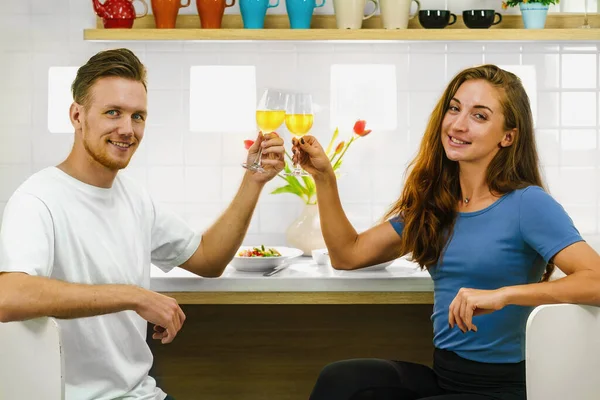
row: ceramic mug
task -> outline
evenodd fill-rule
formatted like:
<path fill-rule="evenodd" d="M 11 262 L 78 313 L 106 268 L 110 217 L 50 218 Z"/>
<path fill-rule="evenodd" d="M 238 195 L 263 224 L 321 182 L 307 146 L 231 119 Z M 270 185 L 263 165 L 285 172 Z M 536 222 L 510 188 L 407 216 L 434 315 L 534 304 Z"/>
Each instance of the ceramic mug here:
<path fill-rule="evenodd" d="M 456 15 L 447 10 L 419 10 L 419 21 L 423 28 L 428 29 L 442 29 L 449 25 L 452 25 L 456 23 L 457 19 Z"/>
<path fill-rule="evenodd" d="M 326 0 L 320 0 L 320 4 L 316 4 L 316 0 L 286 0 L 286 7 L 291 29 L 309 29 L 311 24 L 312 16 L 315 8 L 324 7 Z"/>
<path fill-rule="evenodd" d="M 275 4 L 271 4 L 271 0 L 239 0 L 240 11 L 242 16 L 243 24 L 245 29 L 262 29 L 264 26 L 264 22 L 268 7 L 269 8 L 278 7 L 280 0 L 275 0 Z"/>
<path fill-rule="evenodd" d="M 334 10 L 336 18 L 337 29 L 361 29 L 363 21 L 372 17 L 377 11 L 379 7 L 378 0 L 334 0 Z M 370 14 L 364 15 L 364 11 L 367 1 L 372 2 L 375 7 L 373 11 Z"/>
<path fill-rule="evenodd" d="M 183 0 L 184 2 L 182 5 L 182 0 L 152 0 L 151 2 L 153 15 L 155 20 L 156 28 L 161 29 L 175 29 L 177 16 L 180 8 L 190 6 L 190 0 Z"/>
<path fill-rule="evenodd" d="M 200 20 L 201 28 L 206 29 L 219 29 L 221 26 L 225 8 L 234 6 L 236 1 L 237 0 L 231 0 L 230 4 L 225 0 L 196 0 L 196 3 Z"/>
<path fill-rule="evenodd" d="M 419 13 L 421 6 L 419 0 L 379 0 L 380 4 L 381 17 L 384 29 L 407 29 L 408 27 L 409 20 L 414 18 Z M 411 6 L 413 2 L 417 4 L 417 9 L 414 14 L 410 14 Z"/>

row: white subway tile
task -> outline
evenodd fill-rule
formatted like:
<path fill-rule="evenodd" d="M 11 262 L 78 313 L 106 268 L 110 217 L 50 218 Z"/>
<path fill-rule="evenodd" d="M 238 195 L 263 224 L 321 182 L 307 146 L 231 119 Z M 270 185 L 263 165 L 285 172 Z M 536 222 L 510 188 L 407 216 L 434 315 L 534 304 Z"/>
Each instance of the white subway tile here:
<path fill-rule="evenodd" d="M 424 128 L 428 122 L 431 114 L 438 101 L 439 101 L 442 95 L 442 91 L 431 91 L 429 92 L 411 92 L 409 95 L 409 125 L 412 131 L 412 127 Z"/>
<path fill-rule="evenodd" d="M 500 41 L 496 42 L 490 41 L 492 42 L 485 43 L 485 53 L 492 53 L 517 54 L 521 53 L 522 49 L 522 44 L 518 42 L 510 43 L 512 42 L 502 42 Z"/>
<path fill-rule="evenodd" d="M 5 202 L 11 197 L 13 193 L 32 173 L 31 166 L 27 165 L 0 165 L 0 201 Z"/>
<path fill-rule="evenodd" d="M 597 54 L 562 54 L 562 87 L 568 89 L 574 89 L 578 88 L 589 89 L 595 89 L 597 84 L 596 78 L 597 76 Z"/>
<path fill-rule="evenodd" d="M 559 93 L 553 92 L 542 92 L 538 98 L 538 105 L 536 127 L 543 128 L 551 128 L 558 127 L 560 123 L 559 119 L 560 115 L 560 106 Z"/>
<path fill-rule="evenodd" d="M 185 167 L 185 195 L 184 200 L 187 202 L 219 202 L 221 198 L 221 183 L 222 175 L 215 168 L 209 167 Z"/>
<path fill-rule="evenodd" d="M 295 219 L 299 217 L 304 206 L 300 201 L 298 201 L 291 203 L 259 203 L 258 207 L 259 215 L 260 233 L 276 233 L 285 234 L 286 231 Z"/>
<path fill-rule="evenodd" d="M 429 54 L 412 53 L 410 56 L 410 67 L 409 71 L 411 79 L 409 85 L 411 91 L 419 92 L 432 91 L 442 91 L 447 83 L 445 75 L 446 71 L 446 55 L 443 53 Z"/>
<path fill-rule="evenodd" d="M 2 163 L 9 164 L 30 164 L 32 161 L 32 143 L 30 134 L 22 134 L 18 135 L 6 135 L 0 136 L 0 159 Z"/>
<path fill-rule="evenodd" d="M 1 227 L 3 216 L 4 210 L 6 206 L 6 202 L 0 202 L 0 227 Z"/>
<path fill-rule="evenodd" d="M 558 201 L 562 203 L 583 204 L 591 204 L 597 202 L 598 180 L 598 169 L 594 167 L 578 168 L 560 167 L 560 180 L 555 190 Z"/>
<path fill-rule="evenodd" d="M 223 204 L 219 202 L 215 203 L 202 202 L 200 203 L 186 203 L 184 215 L 187 222 L 192 228 L 199 232 L 204 232 L 215 223 L 224 210 Z"/>
<path fill-rule="evenodd" d="M 33 50 L 37 52 L 59 52 L 63 51 L 65 46 L 69 41 L 69 21 L 68 14 L 65 13 L 63 16 L 57 15 L 31 15 L 31 22 Z"/>
<path fill-rule="evenodd" d="M 222 159 L 223 165 L 237 166 L 241 166 L 242 163 L 246 161 L 248 152 L 244 146 L 244 140 L 256 140 L 259 135 L 255 132 L 250 132 L 246 133 L 238 133 L 217 135 L 222 138 Z M 291 145 L 292 144 L 288 143 L 288 152 Z"/>
<path fill-rule="evenodd" d="M 411 54 L 419 54 L 417 53 L 426 54 L 444 54 L 446 51 L 446 43 L 426 42 L 415 42 L 410 44 L 409 50 Z"/>
<path fill-rule="evenodd" d="M 32 55 L 28 52 L 4 52 L 2 56 L 3 60 L 0 64 L 0 81 L 3 89 L 21 89 L 25 91 L 33 89 L 31 78 L 32 72 Z"/>
<path fill-rule="evenodd" d="M 536 142 L 539 153 L 541 164 L 547 167 L 552 166 L 560 166 L 560 157 L 561 151 L 559 135 L 559 130 L 550 130 L 536 129 Z"/>
<path fill-rule="evenodd" d="M 343 207 L 344 211 L 348 219 L 352 225 L 358 233 L 364 232 L 374 226 L 374 221 L 372 215 L 372 211 L 370 203 L 354 203 L 344 202 Z"/>
<path fill-rule="evenodd" d="M 73 133 L 66 134 L 44 135 L 37 134 L 32 136 L 33 144 L 33 159 L 34 163 L 49 165 L 55 165 L 60 163 L 67 157 L 71 150 L 73 145 L 74 137 Z"/>
<path fill-rule="evenodd" d="M 183 97 L 181 91 L 173 90 L 154 90 L 148 92 L 148 116 L 146 126 L 152 126 L 181 127 L 184 123 L 185 117 L 183 111 Z"/>
<path fill-rule="evenodd" d="M 485 64 L 506 65 L 515 65 L 517 66 L 521 64 L 521 53 L 504 53 L 500 52 L 496 53 L 492 52 L 485 52 L 484 55 L 484 60 Z"/>
<path fill-rule="evenodd" d="M 31 123 L 31 115 L 32 103 L 31 92 L 26 92 L 16 89 L 7 90 L 3 90 L 2 96 L 0 98 L 0 121 L 5 121 L 9 124 L 14 125 L 27 125 Z"/>
<path fill-rule="evenodd" d="M 388 167 L 380 167 L 378 168 L 373 168 L 371 172 L 373 199 L 380 203 L 391 204 L 395 202 L 400 197 L 405 177 L 405 169 Z"/>
<path fill-rule="evenodd" d="M 296 76 L 306 76 L 311 74 L 312 70 L 297 70 L 297 55 L 294 53 L 265 52 L 260 54 L 256 67 L 256 85 L 259 91 L 268 88 L 277 88 L 285 91 L 292 90 L 303 90 L 302 86 L 300 86 L 301 80 L 295 79 Z"/>
<path fill-rule="evenodd" d="M 181 201 L 184 197 L 184 188 L 185 184 L 184 179 L 184 167 L 171 167 L 161 166 L 159 167 L 149 167 L 148 172 L 148 185 L 151 196 L 158 201 L 163 202 L 176 202 Z"/>
<path fill-rule="evenodd" d="M 181 131 L 177 128 L 157 127 L 147 127 L 144 137 L 144 144 L 147 149 L 149 165 L 157 166 L 160 165 L 183 165 L 183 136 Z"/>
<path fill-rule="evenodd" d="M 74 101 L 71 86 L 77 74 L 77 67 L 50 67 L 48 74 L 48 85 L 47 96 L 44 91 L 36 92 L 34 102 L 34 115 L 41 117 L 33 123 L 37 124 L 47 118 L 47 126 L 49 131 L 53 133 L 66 133 L 73 132 L 73 126 L 70 119 L 70 106 Z"/>
<path fill-rule="evenodd" d="M 244 239 L 243 244 L 245 246 L 258 246 L 262 244 L 266 246 L 290 246 L 286 241 L 285 235 L 278 233 L 269 233 L 265 234 L 257 233 L 251 233 L 249 232 Z"/>
<path fill-rule="evenodd" d="M 584 205 L 577 205 L 565 204 L 563 206 L 573 221 L 574 225 L 582 235 L 593 234 L 598 233 L 597 218 L 597 208 L 595 204 L 583 206 Z"/>
<path fill-rule="evenodd" d="M 14 15 L 27 15 L 31 13 L 31 6 L 29 1 L 7 1 L 2 5 L 2 9 L 0 12 L 1 15 L 11 16 Z"/>
<path fill-rule="evenodd" d="M 484 46 L 480 43 L 466 42 L 447 42 L 447 50 L 448 54 L 467 54 L 472 53 L 481 55 L 484 50 Z"/>
<path fill-rule="evenodd" d="M 147 70 L 147 79 L 149 91 L 160 90 L 178 90 L 182 88 L 183 74 L 183 58 L 180 53 L 158 52 L 147 52 L 145 62 Z M 186 67 L 186 73 L 188 72 Z"/>
<path fill-rule="evenodd" d="M 562 92 L 561 104 L 562 126 L 582 126 L 587 127 L 596 126 L 597 123 L 596 118 L 597 106 L 596 102 L 597 96 L 595 92 Z"/>
<path fill-rule="evenodd" d="M 64 16 L 68 16 L 69 4 L 69 0 L 54 0 L 50 1 L 44 0 L 29 0 L 31 4 L 31 11 L 33 15 L 45 15 Z"/>
<path fill-rule="evenodd" d="M 256 74 L 254 65 L 224 67 L 196 66 L 192 68 L 190 91 L 190 130 L 202 132 L 244 132 L 255 127 L 256 91 Z"/>
<path fill-rule="evenodd" d="M 223 146 L 222 141 L 223 136 L 219 134 L 213 135 L 199 135 L 196 133 L 188 132 L 183 134 L 184 165 L 189 166 L 193 165 L 204 166 L 219 166 L 223 163 L 222 150 Z"/>
<path fill-rule="evenodd" d="M 146 138 L 145 135 L 130 161 L 129 166 L 136 168 L 147 168 L 148 164 L 148 147 L 146 143 Z"/>
<path fill-rule="evenodd" d="M 246 171 L 241 165 L 237 166 L 227 166 L 221 168 L 222 174 L 222 199 L 221 197 L 222 202 L 229 203 L 233 199 L 239 188 L 243 177 Z M 215 173 L 219 173 L 216 170 Z"/>
<path fill-rule="evenodd" d="M 338 180 L 338 184 L 340 196 L 343 202 L 364 203 L 371 202 L 372 194 L 369 169 L 367 168 L 351 168 L 344 165 L 338 171 L 343 174 Z M 351 155 L 350 154 L 346 160 L 347 164 L 350 164 Z"/>
<path fill-rule="evenodd" d="M 598 158 L 598 152 L 597 133 L 595 129 L 591 130 L 587 129 L 581 130 L 568 129 L 561 132 L 561 146 L 562 150 L 561 161 L 562 166 L 584 167 L 595 166 Z"/>
<path fill-rule="evenodd" d="M 359 64 L 355 65 L 341 64 L 336 64 L 331 66 L 331 103 L 330 128 L 335 129 L 336 125 L 343 129 L 351 129 L 357 119 L 366 119 L 373 129 L 389 130 L 397 128 L 397 96 L 396 73 L 395 65 L 389 64 Z"/>
<path fill-rule="evenodd" d="M 2 36 L 2 47 L 4 51 L 24 51 L 32 48 L 32 32 L 31 15 L 0 15 L 0 26 L 4 29 L 0 32 Z"/>
<path fill-rule="evenodd" d="M 559 55 L 550 53 L 524 53 L 522 57 L 523 65 L 534 65 L 537 78 L 538 89 L 542 90 L 555 89 L 559 87 Z"/>
<path fill-rule="evenodd" d="M 483 63 L 483 57 L 481 53 L 449 53 L 447 56 L 447 80 L 449 81 L 455 77 L 458 73 L 467 68 L 480 65 Z"/>

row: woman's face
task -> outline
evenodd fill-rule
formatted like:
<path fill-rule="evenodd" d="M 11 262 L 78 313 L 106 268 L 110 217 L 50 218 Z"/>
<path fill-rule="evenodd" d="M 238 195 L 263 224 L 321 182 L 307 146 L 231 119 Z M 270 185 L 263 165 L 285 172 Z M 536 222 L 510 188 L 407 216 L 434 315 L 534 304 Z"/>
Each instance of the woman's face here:
<path fill-rule="evenodd" d="M 451 101 L 442 121 L 441 138 L 446 155 L 452 161 L 464 162 L 488 165 L 499 150 L 499 146 L 506 147 L 512 144 L 515 132 L 504 130 L 504 117 L 500 100 L 501 92 L 485 80 L 468 80 L 461 85 Z"/>

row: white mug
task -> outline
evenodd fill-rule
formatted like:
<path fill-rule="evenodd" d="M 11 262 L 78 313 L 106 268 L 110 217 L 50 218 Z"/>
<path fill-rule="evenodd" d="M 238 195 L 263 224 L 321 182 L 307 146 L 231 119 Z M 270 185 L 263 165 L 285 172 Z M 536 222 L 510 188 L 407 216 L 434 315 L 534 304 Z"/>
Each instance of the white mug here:
<path fill-rule="evenodd" d="M 380 0 L 381 16 L 384 29 L 407 29 L 409 20 L 414 18 L 419 13 L 421 6 L 419 0 Z M 417 4 L 417 9 L 414 14 L 410 14 L 411 5 L 413 1 Z"/>
<path fill-rule="evenodd" d="M 378 0 L 334 0 L 334 10 L 336 17 L 336 21 L 338 29 L 360 29 L 362 26 L 362 21 L 371 18 L 376 13 L 379 6 Z M 373 11 L 368 15 L 364 15 L 364 11 L 367 1 L 369 1 L 373 3 L 375 7 Z"/>

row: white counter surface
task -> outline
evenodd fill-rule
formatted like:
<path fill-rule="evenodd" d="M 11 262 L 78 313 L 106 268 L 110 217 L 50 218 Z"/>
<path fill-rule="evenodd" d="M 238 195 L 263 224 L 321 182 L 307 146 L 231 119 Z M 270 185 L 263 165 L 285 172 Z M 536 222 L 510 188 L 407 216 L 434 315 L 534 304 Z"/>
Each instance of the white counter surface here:
<path fill-rule="evenodd" d="M 289 266 L 273 276 L 267 277 L 258 272 L 240 272 L 229 265 L 220 278 L 203 278 L 177 267 L 168 273 L 164 272 L 152 265 L 151 280 L 151 290 L 162 292 L 220 292 L 333 292 L 337 291 L 368 292 L 424 292 L 433 290 L 433 283 L 427 271 L 420 271 L 415 264 L 400 258 L 384 270 L 376 271 L 341 271 L 335 270 L 328 265 L 318 265 L 309 257 L 300 257 L 291 262 Z"/>

